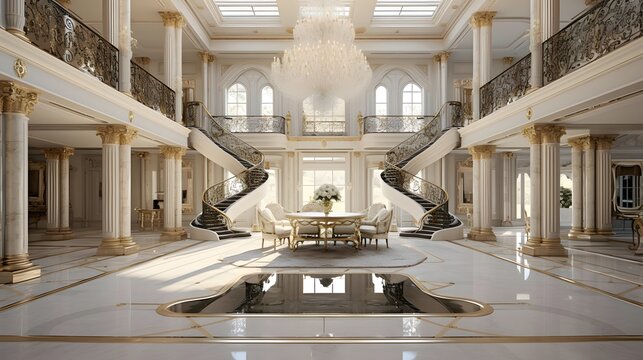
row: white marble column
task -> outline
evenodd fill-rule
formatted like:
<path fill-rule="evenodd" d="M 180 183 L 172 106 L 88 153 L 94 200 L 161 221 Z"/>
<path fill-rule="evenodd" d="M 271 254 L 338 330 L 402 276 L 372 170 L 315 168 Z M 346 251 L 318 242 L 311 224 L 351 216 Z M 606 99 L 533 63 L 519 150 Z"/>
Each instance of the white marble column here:
<path fill-rule="evenodd" d="M 183 125 L 182 117 L 183 109 L 183 91 L 182 68 L 183 65 L 182 60 L 182 38 L 183 28 L 185 24 L 183 17 L 177 13 L 175 23 L 175 42 L 176 46 L 175 50 L 176 52 L 175 59 L 176 57 L 175 84 L 175 111 L 176 109 L 175 121 Z"/>
<path fill-rule="evenodd" d="M 440 71 L 441 97 L 440 95 L 441 103 L 437 106 L 442 107 L 449 99 L 447 82 L 448 74 L 448 60 L 450 53 L 448 52 L 443 52 L 439 54 L 440 67 Z M 447 112 L 443 112 L 441 121 L 442 123 L 442 129 L 446 129 L 452 125 L 448 121 L 449 119 L 447 115 Z"/>
<path fill-rule="evenodd" d="M 472 78 L 472 105 L 473 121 L 478 121 L 480 114 L 480 39 L 480 18 L 476 12 L 469 21 L 472 28 L 473 44 L 473 56 L 472 63 L 473 61 Z"/>
<path fill-rule="evenodd" d="M 559 31 L 560 25 L 560 0 L 541 0 L 541 11 L 542 41 L 546 40 Z"/>
<path fill-rule="evenodd" d="M 148 164 L 149 152 L 140 152 L 135 155 L 139 158 L 140 172 L 140 180 L 139 184 L 140 192 L 140 207 L 143 209 L 152 209 L 152 202 L 151 191 L 149 187 L 150 183 L 148 173 L 149 173 Z"/>
<path fill-rule="evenodd" d="M 28 166 L 28 132 L 27 128 L 28 116 L 32 111 L 38 99 L 37 93 L 16 86 L 13 82 L 0 81 L 0 99 L 2 103 L 2 128 L 0 173 L 4 175 L 0 181 L 1 185 L 0 192 L 2 199 L 0 203 L 3 220 L 2 229 L 0 236 L 2 260 L 0 264 L 0 284 L 19 282 L 39 277 L 41 272 L 39 267 L 30 262 L 28 251 L 28 197 L 27 188 Z"/>
<path fill-rule="evenodd" d="M 522 246 L 522 251 L 529 254 L 535 253 L 537 248 L 541 247 L 542 239 L 541 214 L 541 153 L 542 135 L 538 127 L 533 126 L 523 130 L 522 134 L 529 139 L 530 147 L 530 209 L 529 214 L 530 232 L 526 244 Z"/>
<path fill-rule="evenodd" d="M 183 213 L 182 194 L 182 178 L 183 172 L 182 159 L 185 154 L 186 150 L 182 148 L 178 148 L 178 149 L 175 153 L 175 161 L 174 174 L 175 180 L 174 182 L 176 191 L 175 192 L 175 230 L 181 238 L 186 238 L 187 234 L 186 230 L 182 226 Z"/>
<path fill-rule="evenodd" d="M 492 27 L 493 17 L 495 16 L 495 12 L 486 11 L 478 13 L 480 18 L 479 22 L 480 26 L 480 87 L 491 80 L 492 50 Z"/>
<path fill-rule="evenodd" d="M 531 62 L 531 90 L 542 87 L 542 44 L 541 21 L 541 0 L 530 0 L 530 40 Z"/>
<path fill-rule="evenodd" d="M 453 81 L 454 95 L 453 99 L 455 100 L 453 101 L 463 102 L 462 89 L 462 84 L 461 80 L 457 79 Z"/>
<path fill-rule="evenodd" d="M 601 136 L 596 138 L 596 208 L 596 226 L 598 234 L 604 236 L 613 235 L 612 226 L 612 190 L 611 153 L 612 144 L 615 139 L 615 136 Z"/>
<path fill-rule="evenodd" d="M 516 159 L 513 152 L 505 152 L 503 155 L 503 216 L 502 226 L 512 226 L 515 215 L 514 209 L 516 200 L 515 199 L 516 193 L 515 188 L 516 176 L 515 169 Z"/>
<path fill-rule="evenodd" d="M 472 222 L 470 230 L 468 234 L 468 238 L 475 241 L 477 237 L 480 232 L 480 154 L 476 151 L 474 146 L 473 148 L 469 148 L 469 152 L 472 156 L 473 163 L 472 170 L 472 193 L 473 197 L 472 210 Z"/>
<path fill-rule="evenodd" d="M 583 181 L 583 188 L 584 192 L 583 205 L 583 238 L 587 238 L 596 237 L 596 226 L 595 209 L 596 205 L 595 166 L 595 138 L 588 136 L 583 138 L 582 137 L 584 154 Z"/>
<path fill-rule="evenodd" d="M 209 92 L 209 86 L 208 82 L 209 76 L 209 61 L 210 55 L 206 52 L 201 52 L 202 68 L 202 95 L 201 100 L 204 106 L 209 110 L 208 106 Z"/>
<path fill-rule="evenodd" d="M 60 186 L 59 182 L 60 178 L 60 148 L 53 148 L 49 149 L 45 149 L 44 153 L 46 160 L 46 178 L 47 200 L 47 217 L 46 234 L 48 239 L 55 238 L 58 233 L 60 226 L 60 211 L 61 207 L 59 202 L 60 198 Z"/>
<path fill-rule="evenodd" d="M 137 135 L 137 131 L 129 128 L 125 128 L 120 131 L 119 160 L 119 205 L 120 209 L 119 230 L 119 241 L 124 253 L 130 254 L 139 251 L 139 246 L 133 240 L 131 234 L 132 211 L 131 186 L 131 144 Z"/>
<path fill-rule="evenodd" d="M 5 13 L 6 21 L 5 28 L 8 32 L 13 34 L 26 41 L 29 41 L 25 35 L 24 29 L 25 25 L 25 0 L 5 0 Z"/>
<path fill-rule="evenodd" d="M 572 139 L 568 142 L 571 147 L 572 184 L 572 227 L 568 235 L 568 239 L 577 239 L 579 235 L 583 233 L 583 160 L 583 145 L 582 140 L 576 139 Z"/>
<path fill-rule="evenodd" d="M 117 47 L 119 46 L 119 6 L 120 0 L 103 0 L 103 37 L 108 40 L 111 44 Z"/>
<path fill-rule="evenodd" d="M 566 252 L 560 242 L 560 140 L 565 131 L 563 127 L 552 125 L 542 126 L 542 175 L 541 179 L 542 183 L 542 201 L 541 214 L 543 234 L 542 239 L 542 246 L 532 255 L 561 256 L 566 256 Z"/>
<path fill-rule="evenodd" d="M 132 54 L 131 43 L 132 39 L 131 34 L 131 13 L 130 0 L 119 0 L 119 47 L 119 87 L 120 91 L 127 94 L 131 94 L 131 62 Z"/>
<path fill-rule="evenodd" d="M 216 57 L 213 55 L 209 55 L 208 63 L 209 73 L 208 85 L 209 85 L 208 95 L 209 95 L 208 99 L 207 108 L 210 112 L 215 113 L 216 86 L 217 82 L 216 75 Z"/>
<path fill-rule="evenodd" d="M 163 57 L 164 65 L 165 84 L 173 90 L 176 90 L 175 86 L 176 86 L 175 80 L 176 76 L 175 72 L 176 68 L 176 40 L 175 21 L 177 13 L 173 12 L 159 12 L 160 16 L 162 17 L 165 29 L 164 58 Z"/>
<path fill-rule="evenodd" d="M 60 232 L 66 239 L 72 238 L 72 232 L 70 226 L 70 215 L 69 211 L 70 207 L 70 170 L 69 157 L 75 154 L 74 149 L 69 147 L 63 147 L 60 157 L 60 228 Z"/>
<path fill-rule="evenodd" d="M 119 237 L 120 208 L 119 201 L 120 176 L 119 172 L 120 168 L 119 163 L 119 149 L 121 126 L 108 125 L 97 128 L 97 135 L 101 137 L 102 143 L 102 241 L 97 251 L 97 256 L 104 256 L 123 255 Z"/>
<path fill-rule="evenodd" d="M 478 187 L 480 194 L 478 197 L 479 201 L 480 223 L 480 229 L 478 233 L 475 237 L 475 240 L 484 241 L 492 241 L 496 240 L 495 234 L 493 233 L 492 226 L 492 188 L 493 184 L 492 177 L 492 168 L 493 156 L 495 152 L 495 146 L 490 145 L 474 146 L 474 150 L 479 156 L 479 165 L 480 169 L 479 174 L 479 183 Z"/>
<path fill-rule="evenodd" d="M 167 146 L 161 146 L 160 150 L 164 160 L 164 164 L 165 184 L 163 201 L 164 215 L 164 229 L 161 238 L 163 240 L 180 240 L 184 233 L 180 220 L 177 224 L 177 219 L 180 219 L 177 213 L 181 214 L 181 210 L 182 204 L 180 204 L 181 194 L 180 182 L 181 178 L 177 176 L 177 165 L 180 166 L 180 162 L 176 160 L 179 155 L 184 149 L 179 147 Z M 177 207 L 177 203 L 181 205 Z M 177 186 L 177 179 L 179 183 Z"/>

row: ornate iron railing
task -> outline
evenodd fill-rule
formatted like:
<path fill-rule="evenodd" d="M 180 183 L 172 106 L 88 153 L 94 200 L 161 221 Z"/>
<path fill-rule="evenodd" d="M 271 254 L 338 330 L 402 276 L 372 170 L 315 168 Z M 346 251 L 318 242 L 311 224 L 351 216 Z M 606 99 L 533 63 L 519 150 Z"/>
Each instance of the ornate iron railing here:
<path fill-rule="evenodd" d="M 167 117 L 173 120 L 175 119 L 175 92 L 140 66 L 134 62 L 131 62 L 131 81 L 132 85 L 131 89 L 132 95 L 136 100 L 150 108 L 160 112 Z"/>
<path fill-rule="evenodd" d="M 215 116 L 214 119 L 221 125 L 229 131 L 235 133 L 278 133 L 285 134 L 286 130 L 286 119 L 282 116 L 271 116 L 250 115 L 246 116 Z"/>
<path fill-rule="evenodd" d="M 463 119 L 462 116 L 462 106 L 460 102 L 454 101 L 450 101 L 443 105 L 438 114 L 434 116 L 422 129 L 393 148 L 386 153 L 386 160 L 388 163 L 395 164 L 412 156 L 429 145 L 437 139 L 441 133 L 442 129 L 441 120 L 444 115 L 452 126 L 462 126 Z"/>
<path fill-rule="evenodd" d="M 591 62 L 641 36 L 641 32 L 643 25 L 643 0 L 603 0 L 543 43 L 543 85 L 548 84 L 586 65 Z"/>
<path fill-rule="evenodd" d="M 25 34 L 32 44 L 80 70 L 94 76 L 104 83 L 118 90 L 119 86 L 118 81 L 119 76 L 118 55 L 118 49 L 89 27 L 85 25 L 75 16 L 55 1 L 51 0 L 25 0 Z"/>
<path fill-rule="evenodd" d="M 229 229 L 232 225 L 232 220 L 222 211 L 218 209 L 215 205 L 254 186 L 258 186 L 262 179 L 261 175 L 265 173 L 264 166 L 264 155 L 258 150 L 236 137 L 218 123 L 201 102 L 190 102 L 185 105 L 184 120 L 187 127 L 197 127 L 207 135 L 223 149 L 238 159 L 250 163 L 251 167 L 237 175 L 227 179 L 207 189 L 204 193 L 202 199 L 204 206 L 204 212 L 213 212 L 227 224 Z"/>
<path fill-rule="evenodd" d="M 371 133 L 413 133 L 418 131 L 427 124 L 429 120 L 434 117 L 431 115 L 416 116 L 394 115 L 373 115 L 364 117 L 363 132 L 364 134 Z"/>
<path fill-rule="evenodd" d="M 531 54 L 528 54 L 497 76 L 485 84 L 480 89 L 480 118 L 488 115 L 525 95 L 530 86 Z"/>
<path fill-rule="evenodd" d="M 442 117 L 445 116 L 450 119 L 452 124 L 458 124 L 464 122 L 461 102 L 447 102 L 426 126 L 417 133 L 393 148 L 386 153 L 386 168 L 382 175 L 382 179 L 391 185 L 405 190 L 428 201 L 435 206 L 424 214 L 420 220 L 420 224 L 446 226 L 451 220 L 451 216 L 448 211 L 448 193 L 440 187 L 402 169 L 406 162 L 436 141 L 441 135 L 441 129 Z M 459 115 L 460 119 L 454 118 Z"/>
<path fill-rule="evenodd" d="M 304 115 L 303 124 L 303 128 L 302 135 L 307 136 L 342 136 L 346 134 L 346 121 L 336 121 L 328 120 L 330 121 L 320 120 L 313 120 L 307 119 Z"/>

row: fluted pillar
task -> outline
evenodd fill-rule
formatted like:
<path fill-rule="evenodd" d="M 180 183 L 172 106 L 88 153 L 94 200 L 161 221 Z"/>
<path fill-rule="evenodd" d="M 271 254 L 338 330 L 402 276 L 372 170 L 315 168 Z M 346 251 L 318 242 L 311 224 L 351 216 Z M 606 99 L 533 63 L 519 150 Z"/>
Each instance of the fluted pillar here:
<path fill-rule="evenodd" d="M 132 253 L 138 251 L 139 247 L 133 240 L 131 234 L 132 210 L 131 187 L 131 144 L 137 135 L 137 131 L 129 128 L 125 128 L 120 131 L 119 158 L 120 162 L 119 175 L 119 205 L 120 209 L 119 230 L 119 242 L 125 253 Z"/>
<path fill-rule="evenodd" d="M 176 90 L 175 76 L 176 64 L 176 43 L 175 20 L 177 12 L 159 12 L 164 24 L 165 32 L 164 55 L 163 59 L 164 63 L 164 72 L 166 85 L 173 90 Z"/>
<path fill-rule="evenodd" d="M 210 110 L 208 107 L 209 103 L 208 98 L 209 100 L 209 86 L 208 82 L 209 76 L 209 61 L 210 55 L 206 52 L 201 52 L 202 68 L 202 96 L 201 100 L 205 107 Z"/>
<path fill-rule="evenodd" d="M 583 142 L 579 139 L 572 139 L 568 142 L 571 147 L 572 184 L 572 227 L 568 235 L 568 239 L 576 239 L 579 235 L 583 233 L 583 159 Z"/>
<path fill-rule="evenodd" d="M 448 52 L 443 52 L 439 54 L 440 68 L 440 74 L 441 94 L 440 98 L 442 100 L 438 106 L 440 107 L 444 104 L 449 100 L 447 81 L 448 75 L 448 60 L 450 53 Z M 445 112 L 443 112 L 441 121 L 442 125 L 442 129 L 445 129 L 451 125 L 448 121 L 448 117 Z"/>
<path fill-rule="evenodd" d="M 472 195 L 473 199 L 472 208 L 472 222 L 470 230 L 468 234 L 468 239 L 475 240 L 477 236 L 480 232 L 480 154 L 475 151 L 475 147 L 471 147 L 473 148 L 469 148 L 469 152 L 472 156 L 473 165 L 472 168 Z"/>
<path fill-rule="evenodd" d="M 491 80 L 492 50 L 492 26 L 493 18 L 496 13 L 494 12 L 487 11 L 477 13 L 479 17 L 480 31 L 480 87 Z"/>
<path fill-rule="evenodd" d="M 560 23 L 560 0 L 541 0 L 541 11 L 542 41 L 546 40 L 559 31 Z"/>
<path fill-rule="evenodd" d="M 480 117 L 480 85 L 481 87 L 480 78 L 480 23 L 479 16 L 475 12 L 470 21 L 470 26 L 472 27 L 473 45 L 473 56 L 472 63 L 473 61 L 472 78 L 472 105 L 473 121 L 477 121 Z"/>
<path fill-rule="evenodd" d="M 542 43 L 541 20 L 541 0 L 530 0 L 530 40 L 531 62 L 531 72 L 530 81 L 532 90 L 542 87 Z"/>
<path fill-rule="evenodd" d="M 542 242 L 542 248 L 533 255 L 562 256 L 566 256 L 566 253 L 560 242 L 560 140 L 565 131 L 561 126 L 547 125 L 542 128 L 542 179 L 542 209 L 541 213 L 543 233 Z"/>
<path fill-rule="evenodd" d="M 458 79 L 457 79 L 453 81 L 454 95 L 453 99 L 455 100 L 453 101 L 463 102 L 462 89 L 462 81 Z"/>
<path fill-rule="evenodd" d="M 175 121 L 182 124 L 183 104 L 183 97 L 182 64 L 182 38 L 183 28 L 185 24 L 182 16 L 178 14 L 175 21 L 175 37 L 176 47 L 175 49 L 176 53 L 175 57 L 176 57 L 175 84 L 175 108 L 176 112 L 175 117 Z"/>
<path fill-rule="evenodd" d="M 209 95 L 208 99 L 207 108 L 212 112 L 216 111 L 215 110 L 216 88 L 215 84 L 217 83 L 216 74 L 216 57 L 213 55 L 209 55 L 208 61 L 209 75 L 208 83 L 209 87 L 208 95 Z"/>
<path fill-rule="evenodd" d="M 148 164 L 149 152 L 140 152 L 135 155 L 139 158 L 140 172 L 140 207 L 143 209 L 151 209 L 152 207 L 151 191 L 149 187 L 150 182 L 148 180 Z"/>
<path fill-rule="evenodd" d="M 130 0 L 119 0 L 119 47 L 119 85 L 120 91 L 127 94 L 131 94 L 131 62 L 132 54 L 131 43 L 132 39 L 131 34 L 131 13 Z"/>
<path fill-rule="evenodd" d="M 108 40 L 111 44 L 117 47 L 119 46 L 119 6 L 120 0 L 103 0 L 103 37 Z"/>
<path fill-rule="evenodd" d="M 597 234 L 605 236 L 613 235 L 612 226 L 612 190 L 611 153 L 612 144 L 615 139 L 615 136 L 601 136 L 596 138 L 596 222 Z"/>
<path fill-rule="evenodd" d="M 60 158 L 60 203 L 61 207 L 60 214 L 60 232 L 64 234 L 68 238 L 72 238 L 72 232 L 70 226 L 70 215 L 69 211 L 70 207 L 69 195 L 70 187 L 70 170 L 69 157 L 75 154 L 74 149 L 69 147 L 63 147 Z"/>
<path fill-rule="evenodd" d="M 529 139 L 530 147 L 530 160 L 529 164 L 530 168 L 530 209 L 529 213 L 530 231 L 526 244 L 521 248 L 524 252 L 539 248 L 542 242 L 541 211 L 541 153 L 542 135 L 538 127 L 533 126 L 523 130 L 522 134 Z"/>
<path fill-rule="evenodd" d="M 473 240 L 486 241 L 492 241 L 497 240 L 492 230 L 492 159 L 495 152 L 495 146 L 489 145 L 480 145 L 469 149 L 478 159 L 477 163 L 474 159 L 474 174 L 473 178 L 474 186 L 474 192 L 477 188 L 479 195 L 477 196 L 478 204 L 479 228 L 472 238 Z M 474 193 L 474 215 L 476 211 L 476 197 Z M 480 170 L 476 171 L 476 164 Z M 478 177 L 476 185 L 476 172 Z"/>
<path fill-rule="evenodd" d="M 5 30 L 28 42 L 30 42 L 26 36 L 24 31 L 25 23 L 25 0 L 5 0 L 5 15 L 6 19 Z"/>
<path fill-rule="evenodd" d="M 530 216 L 531 232 L 527 243 L 523 245 L 521 251 L 526 254 L 534 256 L 566 256 L 566 253 L 560 242 L 560 138 L 565 132 L 564 128 L 554 125 L 548 125 L 542 126 L 538 125 L 524 129 L 523 134 L 530 140 L 531 209 Z"/>
<path fill-rule="evenodd" d="M 182 148 L 178 148 L 175 154 L 175 168 L 174 166 L 175 186 L 176 189 L 175 194 L 175 231 L 179 234 L 181 238 L 186 238 L 187 234 L 185 230 L 182 226 L 183 213 L 182 196 L 182 174 L 183 176 L 182 158 L 185 154 L 186 150 Z"/>
<path fill-rule="evenodd" d="M 2 221 L 0 235 L 0 247 L 2 259 L 0 263 L 0 283 L 15 283 L 39 277 L 41 273 L 40 267 L 35 265 L 30 261 L 28 253 L 28 197 L 27 188 L 28 166 L 28 150 L 27 131 L 28 116 L 32 111 L 38 99 L 37 93 L 16 86 L 13 82 L 0 81 L 0 96 L 2 112 L 1 123 L 2 127 L 0 171 L 4 176 L 0 177 L 0 193 L 2 197 L 0 204 L 0 216 Z"/>
<path fill-rule="evenodd" d="M 52 148 L 50 149 L 45 149 L 44 153 L 46 160 L 46 178 L 47 200 L 47 219 L 46 232 L 47 238 L 56 237 L 60 226 L 60 211 L 61 207 L 59 202 L 60 198 L 60 156 L 61 148 Z"/>
<path fill-rule="evenodd" d="M 503 217 L 502 226 L 512 226 L 515 215 L 516 191 L 516 159 L 513 152 L 505 152 L 503 155 L 503 191 L 504 189 L 503 198 Z"/>
<path fill-rule="evenodd" d="M 163 207 L 164 207 L 164 230 L 161 237 L 162 240 L 179 240 L 185 237 L 186 233 L 182 227 L 182 193 L 181 189 L 182 163 L 182 159 L 185 149 L 180 147 L 166 146 L 160 146 L 161 153 L 164 158 L 164 167 L 165 183 Z"/>
<path fill-rule="evenodd" d="M 596 229 L 595 206 L 596 208 L 595 163 L 595 139 L 589 136 L 582 139 L 583 143 L 583 158 L 584 162 L 583 175 L 583 187 L 584 191 L 583 206 L 583 226 L 583 237 L 586 238 L 596 237 L 597 234 Z"/>

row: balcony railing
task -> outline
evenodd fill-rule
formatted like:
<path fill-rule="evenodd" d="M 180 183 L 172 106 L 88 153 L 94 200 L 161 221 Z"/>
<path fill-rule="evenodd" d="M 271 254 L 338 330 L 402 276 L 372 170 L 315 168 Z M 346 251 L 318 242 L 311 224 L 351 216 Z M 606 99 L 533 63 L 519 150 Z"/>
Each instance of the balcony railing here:
<path fill-rule="evenodd" d="M 175 120 L 175 92 L 136 63 L 131 62 L 131 81 L 132 85 L 131 89 L 132 95 L 136 100 L 150 108 L 158 111 L 170 119 Z"/>
<path fill-rule="evenodd" d="M 363 130 L 363 134 L 374 133 L 413 133 L 417 132 L 426 125 L 429 121 L 433 119 L 434 115 L 407 116 L 400 115 L 373 115 L 364 117 Z"/>
<path fill-rule="evenodd" d="M 488 115 L 525 95 L 530 86 L 531 54 L 528 54 L 510 67 L 480 88 L 480 118 Z"/>
<path fill-rule="evenodd" d="M 104 83 L 118 90 L 119 86 L 118 81 L 119 76 L 118 55 L 118 49 L 89 27 L 83 24 L 78 18 L 56 2 L 51 0 L 25 0 L 25 34 L 32 44 L 72 66 L 97 78 Z"/>
<path fill-rule="evenodd" d="M 308 119 L 304 117 L 303 124 L 303 128 L 302 135 L 307 136 L 342 136 L 346 135 L 346 121 L 320 120 L 314 120 Z"/>
<path fill-rule="evenodd" d="M 270 116 L 248 115 L 246 116 L 213 116 L 214 120 L 228 131 L 234 133 L 276 133 L 285 134 L 286 130 L 285 119 L 283 116 Z"/>
<path fill-rule="evenodd" d="M 641 36 L 641 32 L 643 25 L 643 0 L 604 0 L 548 39 L 543 44 L 543 85 L 548 84 L 584 66 L 610 52 Z"/>

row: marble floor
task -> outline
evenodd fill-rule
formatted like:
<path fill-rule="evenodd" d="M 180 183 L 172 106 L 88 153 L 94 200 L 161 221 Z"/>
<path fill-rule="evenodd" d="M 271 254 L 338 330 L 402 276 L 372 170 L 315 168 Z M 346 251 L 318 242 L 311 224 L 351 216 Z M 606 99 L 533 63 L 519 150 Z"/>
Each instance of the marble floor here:
<path fill-rule="evenodd" d="M 0 354 L 11 354 L 11 359 L 171 359 L 181 357 L 196 359 L 421 359 L 474 357 L 478 359 L 639 359 L 643 354 L 643 259 L 627 255 L 627 242 L 564 242 L 570 255 L 566 258 L 525 256 L 516 250 L 525 240 L 520 228 L 496 228 L 497 242 L 478 242 L 466 240 L 435 242 L 391 235 L 390 248 L 369 246 L 359 252 L 340 244 L 326 252 L 314 245 L 293 253 L 283 247 L 273 251 L 271 246 L 261 249 L 259 233 L 250 238 L 213 242 L 189 240 L 162 243 L 158 233 L 142 232 L 133 234 L 142 251 L 134 255 L 118 257 L 98 257 L 94 255 L 101 238 L 97 230 L 77 231 L 75 239 L 62 241 L 41 241 L 37 233 L 31 236 L 30 253 L 34 262 L 42 267 L 42 278 L 13 285 L 0 285 Z M 477 317 L 416 315 L 394 317 L 372 316 L 291 316 L 255 317 L 225 316 L 199 317 L 167 317 L 156 312 L 160 306 L 177 300 L 212 295 L 245 275 L 260 272 L 294 272 L 310 273 L 385 272 L 409 275 L 422 287 L 438 295 L 471 299 L 491 305 L 492 314 Z"/>

